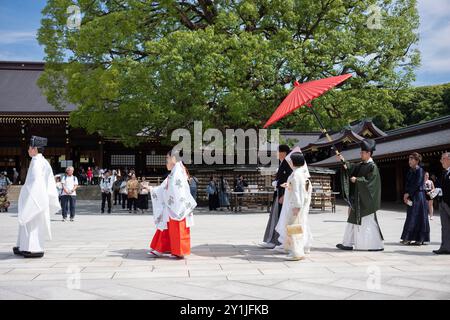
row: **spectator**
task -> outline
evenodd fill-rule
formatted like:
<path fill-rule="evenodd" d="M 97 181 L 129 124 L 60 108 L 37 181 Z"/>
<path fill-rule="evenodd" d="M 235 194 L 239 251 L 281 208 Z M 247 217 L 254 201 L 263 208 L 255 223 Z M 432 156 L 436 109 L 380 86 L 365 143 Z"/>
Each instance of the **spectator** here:
<path fill-rule="evenodd" d="M 116 179 L 113 184 L 113 191 L 114 201 L 114 205 L 117 205 L 117 202 L 120 206 L 122 201 L 121 197 L 120 188 L 122 181 L 123 181 L 121 175 L 117 175 L 116 178 Z"/>
<path fill-rule="evenodd" d="M 403 198 L 404 202 L 407 206 L 407 216 L 401 237 L 401 243 L 407 245 L 420 245 L 430 241 L 430 228 L 428 218 L 428 205 L 426 202 L 424 187 L 424 169 L 419 165 L 421 161 L 421 155 L 414 151 L 409 157 L 409 163 L 410 169 L 407 175 L 405 189 L 406 191 Z"/>
<path fill-rule="evenodd" d="M 429 177 L 429 173 L 427 172 L 425 172 L 424 183 L 426 195 L 426 199 L 428 204 L 429 216 L 430 220 L 433 220 L 433 211 L 434 213 L 433 202 L 434 196 L 433 196 L 435 189 L 434 183 L 433 182 Z"/>
<path fill-rule="evenodd" d="M 199 181 L 195 176 L 191 176 L 188 181 L 189 182 L 190 192 L 193 198 L 197 201 L 197 193 Z"/>
<path fill-rule="evenodd" d="M 125 177 L 123 177 L 120 186 L 120 191 L 119 189 L 120 196 L 122 203 L 122 209 L 125 209 L 127 206 L 128 195 L 127 184 L 127 178 Z"/>
<path fill-rule="evenodd" d="M 441 244 L 439 250 L 433 250 L 433 253 L 441 255 L 442 254 L 446 255 L 450 254 L 450 152 L 444 152 L 441 157 L 441 163 L 444 170 L 445 170 L 440 181 L 440 185 L 442 188 L 442 200 L 440 204 L 441 228 Z"/>
<path fill-rule="evenodd" d="M 89 168 L 88 166 L 87 175 L 87 182 L 89 185 L 93 184 L 93 171 L 90 166 Z"/>
<path fill-rule="evenodd" d="M 238 179 L 235 182 L 234 191 L 237 192 L 243 193 L 245 191 L 245 187 L 248 187 L 248 183 L 245 181 L 243 176 L 241 174 Z M 238 194 L 237 196 L 239 211 L 242 211 L 243 195 L 244 194 Z"/>
<path fill-rule="evenodd" d="M 136 178 L 135 174 L 131 174 L 130 180 L 128 180 L 127 185 L 127 189 L 128 193 L 127 197 L 128 205 L 128 210 L 130 214 L 131 212 L 132 207 L 135 214 L 136 212 L 137 214 L 137 202 L 139 190 L 139 183 L 137 179 Z"/>
<path fill-rule="evenodd" d="M 66 167 L 66 173 L 63 177 L 61 181 L 63 188 L 61 199 L 62 209 L 63 222 L 67 221 L 67 214 L 70 210 L 70 221 L 73 222 L 75 217 L 76 194 L 76 190 L 78 187 L 78 179 L 73 175 L 74 169 L 72 166 Z"/>
<path fill-rule="evenodd" d="M 58 198 L 61 205 L 61 198 L 63 190 L 63 187 L 61 181 L 61 176 L 56 176 L 55 179 L 56 186 L 58 195 Z"/>
<path fill-rule="evenodd" d="M 111 174 L 112 182 L 113 184 L 117 179 L 117 175 L 118 175 L 116 170 L 112 170 L 112 176 Z"/>
<path fill-rule="evenodd" d="M 98 184 L 99 183 L 100 171 L 99 167 L 97 166 L 96 166 L 93 171 L 93 182 L 94 184 Z"/>
<path fill-rule="evenodd" d="M 98 183 L 102 182 L 101 181 L 104 177 L 105 171 L 106 173 L 106 169 L 100 168 L 99 173 L 98 179 Z"/>
<path fill-rule="evenodd" d="M 82 166 L 79 171 L 80 183 L 81 185 L 85 185 L 89 184 L 87 182 L 87 176 L 86 172 Z"/>
<path fill-rule="evenodd" d="M 209 203 L 209 210 L 212 211 L 212 210 L 216 211 L 219 206 L 218 189 L 218 187 L 216 181 L 215 181 L 213 176 L 211 176 L 210 179 L 210 181 L 207 187 L 207 191 Z"/>
<path fill-rule="evenodd" d="M 112 213 L 111 212 L 111 197 L 113 185 L 111 173 L 108 169 L 104 174 L 104 176 L 101 180 L 100 182 L 100 186 L 102 194 L 101 212 L 103 215 L 105 207 L 105 202 L 107 202 L 108 208 L 108 214 Z"/>
<path fill-rule="evenodd" d="M 230 209 L 230 205 L 229 196 L 230 188 L 228 183 L 224 176 L 222 175 L 219 182 L 218 194 L 219 200 L 219 204 L 221 208 L 227 207 L 228 211 Z"/>
<path fill-rule="evenodd" d="M 0 172 L 0 211 L 4 209 L 6 213 L 7 211 L 8 213 L 9 202 L 7 196 L 10 185 L 12 184 L 8 177 L 6 172 Z"/>
<path fill-rule="evenodd" d="M 8 190 L 10 185 L 12 184 L 8 177 L 7 176 L 7 172 L 0 172 L 0 189 Z"/>
<path fill-rule="evenodd" d="M 16 168 L 14 166 L 13 171 L 13 184 L 18 184 L 19 176 L 19 174 Z"/>
<path fill-rule="evenodd" d="M 139 188 L 138 202 L 138 206 L 141 211 L 142 214 L 144 214 L 146 209 L 147 210 L 148 210 L 148 206 L 149 196 L 150 186 L 148 181 L 146 181 L 145 177 L 142 177 Z"/>

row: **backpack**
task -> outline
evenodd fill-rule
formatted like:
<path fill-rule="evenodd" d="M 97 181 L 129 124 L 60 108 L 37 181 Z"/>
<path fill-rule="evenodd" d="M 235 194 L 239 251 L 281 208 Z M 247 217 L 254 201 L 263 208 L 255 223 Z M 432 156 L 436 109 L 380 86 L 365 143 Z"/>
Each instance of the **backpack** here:
<path fill-rule="evenodd" d="M 120 191 L 120 187 L 122 182 L 121 180 L 116 180 L 113 185 L 113 189 L 115 192 L 119 192 Z"/>

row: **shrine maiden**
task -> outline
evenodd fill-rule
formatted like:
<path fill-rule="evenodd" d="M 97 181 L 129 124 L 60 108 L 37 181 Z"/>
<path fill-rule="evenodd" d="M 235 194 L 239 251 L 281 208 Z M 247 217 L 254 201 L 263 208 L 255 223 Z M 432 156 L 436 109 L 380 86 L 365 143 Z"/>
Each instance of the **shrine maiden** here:
<path fill-rule="evenodd" d="M 151 188 L 151 197 L 153 208 L 153 214 L 154 220 L 157 230 L 150 245 L 151 250 L 149 254 L 158 257 L 165 253 L 170 253 L 173 257 L 180 258 L 190 254 L 190 227 L 194 225 L 193 212 L 197 204 L 195 200 L 191 195 L 188 181 L 189 175 L 187 170 L 181 161 L 177 161 L 176 156 L 170 151 L 166 157 L 166 166 L 170 173 L 160 186 Z"/>

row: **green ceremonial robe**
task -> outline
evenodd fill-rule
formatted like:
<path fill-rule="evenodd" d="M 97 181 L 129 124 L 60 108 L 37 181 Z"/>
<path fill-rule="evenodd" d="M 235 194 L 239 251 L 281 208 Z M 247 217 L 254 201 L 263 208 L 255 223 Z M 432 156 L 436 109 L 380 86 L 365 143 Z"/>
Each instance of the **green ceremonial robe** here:
<path fill-rule="evenodd" d="M 350 213 L 347 222 L 353 224 L 361 225 L 361 218 L 375 213 L 375 219 L 377 222 L 376 211 L 379 210 L 381 202 L 381 181 L 379 171 L 377 166 L 374 162 L 369 160 L 368 162 L 361 162 L 357 164 L 352 164 L 346 161 L 347 170 L 343 169 L 341 174 L 341 178 L 343 194 L 344 199 L 350 204 Z M 357 178 L 356 183 L 352 183 L 349 179 L 353 176 Z"/>

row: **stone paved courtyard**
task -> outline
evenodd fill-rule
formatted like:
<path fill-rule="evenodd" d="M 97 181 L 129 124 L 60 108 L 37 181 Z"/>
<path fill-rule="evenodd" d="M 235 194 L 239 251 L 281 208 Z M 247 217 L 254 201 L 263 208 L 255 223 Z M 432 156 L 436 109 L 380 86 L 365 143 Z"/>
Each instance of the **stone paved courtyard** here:
<path fill-rule="evenodd" d="M 286 262 L 283 255 L 255 246 L 261 240 L 267 219 L 267 213 L 244 212 L 240 214 L 220 212 L 211 214 L 203 209 L 197 210 L 196 225 L 192 230 L 192 255 L 184 260 L 173 260 L 169 258 L 154 259 L 146 255 L 148 244 L 155 230 L 151 215 L 132 215 L 118 209 L 111 215 L 99 215 L 98 203 L 87 201 L 78 201 L 79 214 L 75 222 L 61 222 L 59 215 L 52 216 L 53 240 L 48 242 L 45 258 L 38 260 L 30 260 L 12 255 L 11 250 L 17 235 L 17 211 L 15 203 L 9 213 L 0 213 L 0 299 L 360 299 L 450 299 L 450 256 L 436 256 L 430 252 L 438 248 L 440 240 L 440 221 L 438 216 L 431 223 L 431 245 L 417 247 L 406 247 L 398 244 L 405 216 L 400 207 L 380 212 L 379 218 L 385 238 L 385 252 L 345 252 L 336 250 L 334 245 L 341 240 L 345 225 L 346 207 L 338 206 L 337 213 L 312 212 L 310 221 L 315 240 L 313 250 L 306 260 L 299 262 Z"/>

